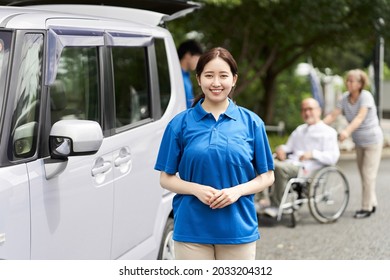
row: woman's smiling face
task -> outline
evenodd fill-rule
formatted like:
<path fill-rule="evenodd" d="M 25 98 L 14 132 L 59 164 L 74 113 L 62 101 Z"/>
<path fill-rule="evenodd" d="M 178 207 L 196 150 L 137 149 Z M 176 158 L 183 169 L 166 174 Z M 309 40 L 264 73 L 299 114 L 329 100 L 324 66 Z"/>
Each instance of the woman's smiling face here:
<path fill-rule="evenodd" d="M 197 77 L 198 82 L 201 87 L 202 91 L 205 95 L 205 99 L 212 102 L 216 103 L 225 101 L 235 84 L 237 80 L 237 75 L 233 75 L 229 66 L 227 62 L 217 56 L 216 58 L 209 61 L 205 66 L 200 76 Z"/>

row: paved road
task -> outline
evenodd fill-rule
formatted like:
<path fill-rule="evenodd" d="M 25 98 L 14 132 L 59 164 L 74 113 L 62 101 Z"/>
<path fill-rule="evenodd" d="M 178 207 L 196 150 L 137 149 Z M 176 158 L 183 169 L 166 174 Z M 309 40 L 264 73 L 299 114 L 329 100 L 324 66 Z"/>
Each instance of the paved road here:
<path fill-rule="evenodd" d="M 354 211 L 360 209 L 361 199 L 361 189 L 360 180 L 354 157 L 350 155 L 343 158 L 339 161 L 339 165 L 346 175 L 350 184 L 350 201 L 344 214 L 335 224 L 320 224 L 311 216 L 307 204 L 300 209 L 300 219 L 294 229 L 287 226 L 289 221 L 287 217 L 277 224 L 273 219 L 261 216 L 259 221 L 261 238 L 257 246 L 257 259 L 268 260 L 390 260 L 390 156 L 384 156 L 381 162 L 377 185 L 378 207 L 377 212 L 369 218 L 358 220 L 353 218 Z"/>

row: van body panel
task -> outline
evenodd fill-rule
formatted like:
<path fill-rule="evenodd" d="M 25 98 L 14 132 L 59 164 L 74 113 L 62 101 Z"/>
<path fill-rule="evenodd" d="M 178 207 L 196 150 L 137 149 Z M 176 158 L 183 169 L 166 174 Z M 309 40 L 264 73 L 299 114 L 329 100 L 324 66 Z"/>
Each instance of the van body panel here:
<path fill-rule="evenodd" d="M 101 162 L 112 163 L 112 153 L 105 140 L 96 155 L 80 157 L 69 157 L 66 169 L 54 178 L 46 180 L 44 172 L 43 161 L 39 160 L 29 164 L 29 169 L 37 175 L 31 180 L 31 259 L 110 259 L 110 249 L 113 209 L 113 173 L 112 169 L 105 172 L 98 180 L 96 176 L 92 176 L 92 169 Z"/>
<path fill-rule="evenodd" d="M 155 220 L 153 234 L 148 238 L 131 249 L 124 254 L 118 257 L 117 259 L 127 260 L 144 259 L 157 259 L 158 248 L 161 244 L 162 240 L 162 234 L 168 217 L 166 214 L 171 212 L 171 205 L 174 194 L 172 193 L 167 193 L 167 195 L 163 196 L 162 202 L 159 205 L 157 213 L 157 216 Z"/>
<path fill-rule="evenodd" d="M 140 127 L 124 132 L 112 137 L 111 141 L 117 146 L 122 148 L 114 152 L 114 162 L 123 157 L 128 156 L 128 161 L 124 162 L 120 165 L 115 164 L 114 171 L 115 182 L 114 189 L 114 196 L 115 204 L 114 209 L 113 232 L 112 257 L 116 258 L 122 255 L 130 249 L 143 242 L 154 234 L 154 222 L 157 217 L 158 211 L 161 206 L 163 193 L 163 189 L 159 185 L 159 176 L 158 172 L 152 172 L 157 154 L 159 137 L 149 137 L 155 133 L 156 123 L 152 123 L 149 125 Z M 128 215 L 129 212 L 135 215 Z"/>
<path fill-rule="evenodd" d="M 30 204 L 29 181 L 29 176 L 27 168 L 25 164 L 18 165 L 5 168 L 0 168 L 0 259 L 30 259 Z M 34 177 L 34 172 L 30 176 Z"/>

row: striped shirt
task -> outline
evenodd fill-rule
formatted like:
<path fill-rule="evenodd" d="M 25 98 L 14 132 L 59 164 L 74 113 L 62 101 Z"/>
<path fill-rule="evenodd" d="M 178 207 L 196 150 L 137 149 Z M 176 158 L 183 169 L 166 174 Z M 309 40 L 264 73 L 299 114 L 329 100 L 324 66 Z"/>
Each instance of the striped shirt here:
<path fill-rule="evenodd" d="M 363 121 L 360 125 L 352 134 L 352 138 L 356 146 L 365 146 L 382 143 L 383 139 L 383 134 L 381 128 L 379 124 L 379 120 L 377 115 L 377 111 L 373 96 L 370 92 L 366 90 L 362 90 L 356 102 L 353 104 L 350 103 L 348 98 L 350 94 L 349 92 L 345 92 L 336 107 L 341 109 L 343 114 L 346 118 L 349 123 L 356 117 L 360 109 L 364 107 L 368 109 L 367 115 Z"/>

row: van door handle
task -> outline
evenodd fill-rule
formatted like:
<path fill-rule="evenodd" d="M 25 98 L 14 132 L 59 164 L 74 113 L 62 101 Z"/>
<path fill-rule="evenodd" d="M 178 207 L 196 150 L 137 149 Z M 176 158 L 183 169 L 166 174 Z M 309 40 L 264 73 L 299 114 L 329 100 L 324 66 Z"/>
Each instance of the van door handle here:
<path fill-rule="evenodd" d="M 129 147 L 122 147 L 119 151 L 119 152 L 115 157 L 114 162 L 114 166 L 121 172 L 119 173 L 125 174 L 128 172 L 130 172 L 132 168 L 132 156 L 131 151 Z"/>
<path fill-rule="evenodd" d="M 125 156 L 116 158 L 114 162 L 115 166 L 116 167 L 117 167 L 123 164 L 128 163 L 131 159 L 131 155 L 127 155 Z"/>
<path fill-rule="evenodd" d="M 111 167 L 111 163 L 109 162 L 102 162 L 100 166 L 96 167 L 93 168 L 91 172 L 92 172 L 92 176 L 98 176 L 96 175 L 104 173 L 108 171 L 109 171 Z"/>

